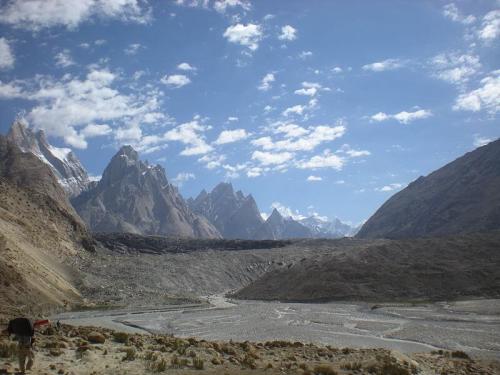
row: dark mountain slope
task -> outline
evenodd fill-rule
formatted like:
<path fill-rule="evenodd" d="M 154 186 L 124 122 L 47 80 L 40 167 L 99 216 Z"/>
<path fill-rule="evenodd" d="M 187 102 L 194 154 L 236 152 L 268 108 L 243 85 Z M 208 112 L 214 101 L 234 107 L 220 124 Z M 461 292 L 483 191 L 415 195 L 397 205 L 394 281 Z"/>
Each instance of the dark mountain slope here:
<path fill-rule="evenodd" d="M 257 280 L 235 294 L 236 298 L 247 299 L 299 301 L 361 300 L 368 301 L 446 300 L 467 297 L 500 297 L 500 230 L 495 232 L 440 238 L 428 238 L 405 240 L 353 240 L 357 246 L 342 249 L 343 240 L 331 240 L 332 252 L 308 258 L 298 262 L 288 264 L 278 270 L 270 271 Z"/>
<path fill-rule="evenodd" d="M 383 204 L 380 208 L 363 226 L 356 236 L 360 238 L 407 238 L 427 236 L 439 236 L 466 233 L 489 230 L 500 229 L 500 139 L 466 154 L 425 177 L 421 177 L 396 194 Z"/>
<path fill-rule="evenodd" d="M 274 209 L 270 216 L 267 219 L 255 233 L 255 239 L 269 239 L 276 240 L 281 239 L 304 238 L 311 238 L 313 235 L 310 229 L 298 222 L 294 220 L 290 217 L 286 218 L 279 213 L 277 209 Z"/>

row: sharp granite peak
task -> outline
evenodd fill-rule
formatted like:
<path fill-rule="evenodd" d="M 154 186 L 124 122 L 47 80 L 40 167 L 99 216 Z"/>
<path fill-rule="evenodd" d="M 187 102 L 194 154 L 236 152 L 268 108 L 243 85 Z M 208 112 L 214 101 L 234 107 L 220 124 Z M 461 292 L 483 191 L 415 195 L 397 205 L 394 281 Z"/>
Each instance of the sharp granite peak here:
<path fill-rule="evenodd" d="M 36 156 L 42 161 L 49 166 L 60 184 L 70 197 L 75 197 L 88 188 L 91 182 L 87 172 L 78 159 L 70 149 L 66 148 L 60 148 L 50 145 L 46 138 L 44 131 L 42 130 L 35 131 L 28 127 L 25 122 L 18 120 L 13 123 L 7 136 L 8 140 L 18 146 L 21 151 L 25 153 L 31 153 Z"/>
<path fill-rule="evenodd" d="M 161 166 L 141 161 L 137 152 L 130 146 L 123 146 L 113 157 L 103 173 L 101 180 L 92 188 L 73 199 L 72 203 L 80 215 L 94 232 L 125 232 L 148 235 L 156 235 L 180 237 L 211 238 L 221 238 L 218 230 L 203 217 L 192 212 L 176 188 L 168 182 L 165 171 Z"/>
<path fill-rule="evenodd" d="M 283 217 L 279 211 L 275 207 L 271 214 L 259 229 L 256 234 L 257 239 L 273 239 L 296 238 L 309 238 L 313 237 L 313 234 L 309 228 L 289 217 Z"/>
<path fill-rule="evenodd" d="M 255 239 L 255 233 L 264 222 L 257 205 L 252 195 L 250 194 L 246 196 L 240 191 L 235 192 L 231 183 L 219 183 L 209 194 L 204 190 L 194 199 L 189 199 L 188 204 L 193 211 L 205 217 L 217 228 L 224 238 Z"/>

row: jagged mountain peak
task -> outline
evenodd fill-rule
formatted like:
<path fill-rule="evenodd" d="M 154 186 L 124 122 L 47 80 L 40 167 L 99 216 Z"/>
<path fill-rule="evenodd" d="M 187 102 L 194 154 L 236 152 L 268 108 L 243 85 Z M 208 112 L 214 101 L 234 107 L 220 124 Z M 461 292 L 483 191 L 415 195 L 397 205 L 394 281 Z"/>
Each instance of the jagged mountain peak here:
<path fill-rule="evenodd" d="M 21 120 L 16 120 L 12 125 L 7 136 L 8 139 L 20 148 L 22 152 L 33 154 L 50 167 L 57 179 L 68 195 L 74 197 L 87 189 L 90 183 L 88 175 L 86 171 L 74 153 L 68 148 L 61 148 L 53 146 L 49 143 L 43 130 L 34 131 L 27 123 Z"/>

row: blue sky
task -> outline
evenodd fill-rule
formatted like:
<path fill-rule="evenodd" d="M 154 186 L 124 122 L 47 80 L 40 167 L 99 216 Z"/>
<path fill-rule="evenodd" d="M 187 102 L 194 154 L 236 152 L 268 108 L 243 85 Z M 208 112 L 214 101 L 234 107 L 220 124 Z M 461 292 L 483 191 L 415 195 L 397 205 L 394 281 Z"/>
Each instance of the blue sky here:
<path fill-rule="evenodd" d="M 186 197 L 195 195 L 203 188 L 210 189 L 221 181 L 231 181 L 236 188 L 253 194 L 263 212 L 270 212 L 273 203 L 298 215 L 318 214 L 357 223 L 366 219 L 387 199 L 420 175 L 425 175 L 466 152 L 499 137 L 500 85 L 500 2 L 495 0 L 447 1 L 345 1 L 149 0 L 8 0 L 0 3 L 0 132 L 5 134 L 15 117 L 22 117 L 34 128 L 43 128 L 54 145 L 72 148 L 92 176 L 99 176 L 116 150 L 123 144 L 132 144 L 146 160 L 161 164 Z"/>

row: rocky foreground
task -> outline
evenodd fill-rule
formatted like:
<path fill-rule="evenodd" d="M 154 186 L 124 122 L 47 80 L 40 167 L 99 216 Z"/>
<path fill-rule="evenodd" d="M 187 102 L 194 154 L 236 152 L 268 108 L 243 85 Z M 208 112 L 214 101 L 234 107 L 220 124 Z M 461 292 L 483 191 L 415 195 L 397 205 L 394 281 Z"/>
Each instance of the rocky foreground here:
<path fill-rule="evenodd" d="M 441 351 L 424 354 L 416 354 L 409 356 L 383 349 L 356 349 L 327 347 L 297 342 L 273 341 L 262 343 L 211 342 L 192 338 L 184 339 L 163 335 L 129 334 L 101 328 L 63 325 L 59 330 L 50 328 L 36 335 L 36 359 L 31 374 L 147 374 L 151 373 L 190 374 L 311 374 L 319 375 L 354 374 L 404 375 L 411 374 L 498 374 L 500 370 L 500 362 L 476 361 L 460 351 L 451 352 Z M 16 374 L 17 360 L 14 356 L 16 343 L 2 336 L 0 340 L 0 374 Z"/>

